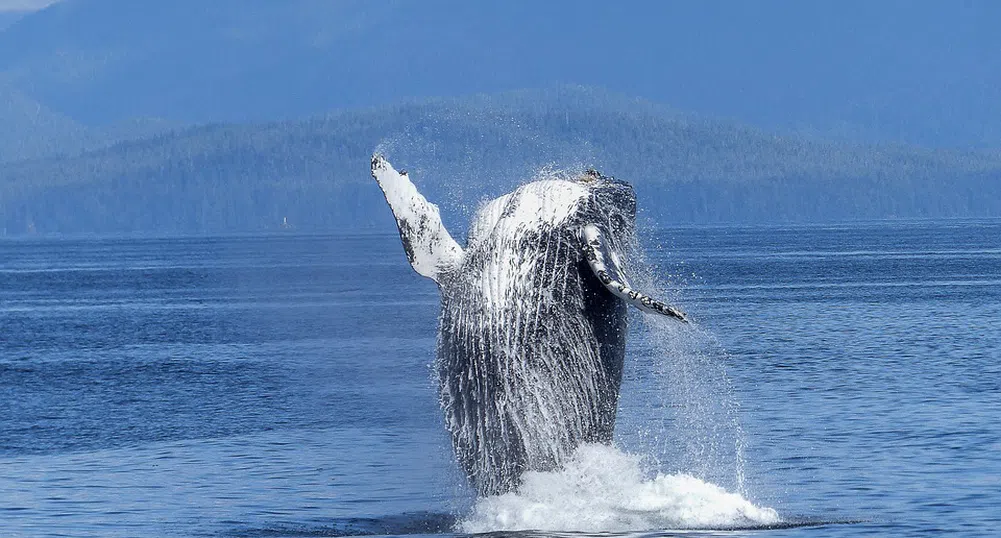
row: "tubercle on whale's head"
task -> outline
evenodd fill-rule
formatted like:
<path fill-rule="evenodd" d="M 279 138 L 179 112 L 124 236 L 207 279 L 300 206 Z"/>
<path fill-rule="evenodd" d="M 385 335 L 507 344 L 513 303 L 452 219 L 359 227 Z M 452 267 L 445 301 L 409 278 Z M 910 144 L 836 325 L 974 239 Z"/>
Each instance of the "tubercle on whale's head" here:
<path fill-rule="evenodd" d="M 635 229 L 636 205 L 636 196 L 633 187 L 627 182 L 604 175 L 594 169 L 588 169 L 577 178 L 577 182 L 587 187 L 590 193 L 590 198 L 584 208 L 585 215 L 581 215 L 584 220 L 593 220 L 597 224 L 605 224 L 614 237 L 627 237 L 634 233 Z"/>
<path fill-rule="evenodd" d="M 629 183 L 610 176 L 606 176 L 594 169 L 588 169 L 576 178 L 577 182 L 589 188 L 593 195 L 598 198 L 600 202 L 610 204 L 635 215 L 636 202 L 635 191 Z"/>

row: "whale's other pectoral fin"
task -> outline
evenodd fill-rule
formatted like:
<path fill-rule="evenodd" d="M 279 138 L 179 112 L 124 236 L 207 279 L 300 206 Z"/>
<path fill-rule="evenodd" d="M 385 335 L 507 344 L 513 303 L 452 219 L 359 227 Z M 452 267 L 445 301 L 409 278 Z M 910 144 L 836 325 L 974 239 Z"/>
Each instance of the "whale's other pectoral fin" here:
<path fill-rule="evenodd" d="M 405 172 L 398 172 L 380 155 L 374 155 L 371 162 L 371 174 L 378 183 L 395 217 L 405 251 L 414 270 L 421 275 L 439 282 L 440 275 L 449 271 L 458 265 L 463 253 L 462 249 L 445 228 L 441 220 L 439 209 L 420 194 Z"/>
<path fill-rule="evenodd" d="M 688 317 L 680 310 L 633 289 L 626 278 L 620 259 L 609 249 L 598 227 L 592 224 L 587 224 L 581 230 L 581 237 L 583 253 L 593 273 L 611 293 L 643 311 L 663 315 L 677 319 L 682 322 L 688 323 Z"/>

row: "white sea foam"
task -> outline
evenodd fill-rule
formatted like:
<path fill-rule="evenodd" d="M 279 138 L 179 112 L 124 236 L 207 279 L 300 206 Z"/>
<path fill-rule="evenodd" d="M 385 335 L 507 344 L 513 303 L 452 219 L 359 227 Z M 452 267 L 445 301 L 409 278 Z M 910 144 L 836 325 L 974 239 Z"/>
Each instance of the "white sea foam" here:
<path fill-rule="evenodd" d="M 640 458 L 605 445 L 585 445 L 578 448 L 571 459 L 561 470 L 550 472 L 529 472 L 524 475 L 522 485 L 514 492 L 479 499 L 468 516 L 459 523 L 459 531 L 471 533 L 524 530 L 591 532 L 618 532 L 660 529 L 716 529 L 756 527 L 775 524 L 781 521 L 774 509 L 757 506 L 740 495 L 686 474 L 658 474 L 651 478 L 644 476 Z"/>

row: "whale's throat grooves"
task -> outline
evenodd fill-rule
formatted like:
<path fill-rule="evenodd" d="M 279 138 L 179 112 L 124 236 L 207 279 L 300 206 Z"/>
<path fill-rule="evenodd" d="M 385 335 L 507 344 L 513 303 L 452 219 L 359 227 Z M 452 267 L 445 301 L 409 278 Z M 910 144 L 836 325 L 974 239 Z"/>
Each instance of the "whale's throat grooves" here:
<path fill-rule="evenodd" d="M 626 318 L 624 305 L 606 292 L 585 265 L 574 226 L 566 222 L 542 223 L 505 222 L 503 217 L 492 232 L 468 245 L 462 271 L 441 284 L 443 308 L 439 322 L 438 365 L 442 404 L 458 459 L 482 496 L 510 490 L 525 470 L 550 470 L 562 463 L 580 443 L 611 441 L 621 377 Z M 505 225 L 517 225 L 516 233 L 506 233 Z"/>

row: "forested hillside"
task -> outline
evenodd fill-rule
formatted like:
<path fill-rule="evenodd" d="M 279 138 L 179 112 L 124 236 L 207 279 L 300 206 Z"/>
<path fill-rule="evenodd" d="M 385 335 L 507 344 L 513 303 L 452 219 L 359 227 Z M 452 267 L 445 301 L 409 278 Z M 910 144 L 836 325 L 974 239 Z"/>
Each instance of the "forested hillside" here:
<path fill-rule="evenodd" d="M 736 124 L 687 116 L 655 104 L 572 86 L 554 91 L 532 91 L 458 99 L 441 99 L 339 113 L 304 120 L 251 125 L 211 125 L 182 130 L 71 157 L 8 164 L 0 170 L 0 216 L 8 234 L 27 232 L 220 232 L 277 229 L 284 218 L 300 230 L 328 230 L 345 227 L 393 229 L 379 191 L 367 175 L 371 152 L 382 151 L 399 167 L 407 168 L 425 193 L 444 207 L 446 222 L 459 230 L 480 201 L 500 194 L 544 168 L 575 169 L 591 166 L 635 184 L 645 216 L 660 223 L 832 221 L 850 219 L 1001 216 L 1001 158 L 998 154 L 851 145 L 776 136 Z"/>

